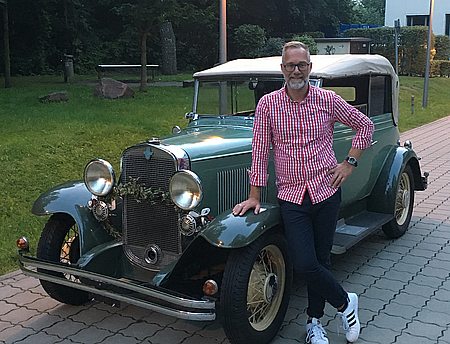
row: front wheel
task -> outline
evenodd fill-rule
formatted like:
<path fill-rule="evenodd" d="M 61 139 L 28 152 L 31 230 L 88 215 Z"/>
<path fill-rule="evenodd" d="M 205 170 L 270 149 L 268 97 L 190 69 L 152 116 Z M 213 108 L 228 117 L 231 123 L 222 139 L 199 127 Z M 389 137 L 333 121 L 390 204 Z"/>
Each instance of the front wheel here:
<path fill-rule="evenodd" d="M 279 233 L 265 233 L 250 245 L 240 249 L 233 250 L 227 260 L 222 283 L 220 299 L 220 308 L 224 330 L 230 342 L 234 344 L 249 343 L 256 343 L 261 344 L 268 343 L 277 334 L 285 315 L 289 301 L 292 281 L 292 265 L 288 257 L 286 239 Z"/>
<path fill-rule="evenodd" d="M 401 236 L 405 233 L 409 226 L 413 211 L 414 199 L 414 179 L 412 171 L 409 165 L 407 165 L 402 172 L 398 181 L 395 200 L 394 213 L 394 219 L 393 219 L 382 227 L 385 234 L 390 238 L 397 238 Z"/>
<path fill-rule="evenodd" d="M 68 265 L 76 263 L 80 256 L 80 249 L 78 227 L 75 222 L 70 216 L 62 214 L 58 214 L 50 217 L 44 228 L 39 241 L 37 249 L 37 258 L 53 262 L 66 264 Z M 89 301 L 89 295 L 87 292 L 58 284 L 41 279 L 40 281 L 42 286 L 49 296 L 60 302 L 73 305 L 80 305 Z M 69 274 L 65 274 L 58 272 L 44 271 L 48 274 L 51 274 L 57 277 L 63 277 L 74 282 L 80 282 L 77 277 Z"/>

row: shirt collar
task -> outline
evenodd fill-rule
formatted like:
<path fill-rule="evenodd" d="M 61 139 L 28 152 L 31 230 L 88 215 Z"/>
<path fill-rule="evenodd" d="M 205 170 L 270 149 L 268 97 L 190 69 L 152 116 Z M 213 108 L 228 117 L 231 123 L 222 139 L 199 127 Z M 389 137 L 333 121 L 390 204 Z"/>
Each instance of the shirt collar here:
<path fill-rule="evenodd" d="M 311 85 L 310 83 L 309 87 L 308 92 L 305 98 L 301 102 L 293 100 L 292 100 L 288 94 L 287 89 L 286 83 L 285 83 L 282 89 L 282 91 L 284 95 L 288 100 L 289 101 L 295 103 L 302 103 L 308 101 L 309 99 L 316 90 L 316 87 Z"/>

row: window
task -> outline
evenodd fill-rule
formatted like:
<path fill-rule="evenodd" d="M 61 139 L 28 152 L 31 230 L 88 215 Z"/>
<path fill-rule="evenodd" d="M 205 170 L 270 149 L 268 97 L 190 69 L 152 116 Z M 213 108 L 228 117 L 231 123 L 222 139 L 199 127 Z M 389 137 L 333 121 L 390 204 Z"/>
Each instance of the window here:
<path fill-rule="evenodd" d="M 369 108 L 369 116 L 374 116 L 387 113 L 392 113 L 392 96 L 391 92 L 392 88 L 391 81 L 390 77 L 386 76 L 372 76 L 370 80 L 370 85 Z"/>
<path fill-rule="evenodd" d="M 350 103 L 354 102 L 356 99 L 356 91 L 355 87 L 349 86 L 336 86 L 332 87 L 322 87 L 333 91 L 340 96 L 345 100 Z"/>
<path fill-rule="evenodd" d="M 367 110 L 368 106 L 369 92 L 369 80 L 370 76 L 362 76 L 348 77 L 332 79 L 323 79 L 323 88 L 332 90 L 339 95 L 351 105 L 352 105 L 365 114 L 368 115 L 368 111 Z"/>
<path fill-rule="evenodd" d="M 428 26 L 429 20 L 429 15 L 409 15 L 411 16 L 407 16 L 407 26 Z"/>

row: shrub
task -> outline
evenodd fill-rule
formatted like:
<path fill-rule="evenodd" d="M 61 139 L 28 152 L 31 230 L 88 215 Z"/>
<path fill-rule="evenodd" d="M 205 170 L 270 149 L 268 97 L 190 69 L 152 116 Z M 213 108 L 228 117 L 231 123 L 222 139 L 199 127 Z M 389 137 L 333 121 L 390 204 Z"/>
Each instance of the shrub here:
<path fill-rule="evenodd" d="M 437 35 L 435 38 L 435 44 L 436 54 L 434 58 L 438 60 L 449 60 L 450 58 L 450 39 L 448 36 L 444 35 Z"/>
<path fill-rule="evenodd" d="M 266 44 L 261 50 L 259 56 L 274 56 L 281 55 L 283 46 L 285 41 L 281 38 L 277 37 L 272 37 L 267 40 Z"/>
<path fill-rule="evenodd" d="M 439 62 L 439 75 L 441 76 L 450 77 L 450 61 L 448 60 L 439 60 L 435 62 Z"/>
<path fill-rule="evenodd" d="M 292 37 L 292 40 L 297 41 L 299 41 L 307 45 L 308 45 L 310 52 L 311 55 L 314 55 L 318 53 L 317 43 L 315 42 L 314 38 L 308 35 L 304 34 L 302 35 L 294 35 L 296 36 Z"/>
<path fill-rule="evenodd" d="M 400 29 L 399 42 L 399 74 L 408 75 L 424 75 L 426 61 L 427 47 L 428 27 L 422 26 L 407 26 Z M 383 55 L 394 65 L 395 61 L 394 28 L 390 27 L 384 27 L 380 28 L 358 29 L 350 29 L 345 32 L 345 37 L 366 37 L 372 39 L 371 46 L 371 53 Z M 434 35 L 432 35 L 432 47 L 434 44 Z M 433 50 L 431 54 L 431 60 L 434 55 Z"/>
<path fill-rule="evenodd" d="M 234 30 L 233 41 L 236 52 L 237 57 L 242 57 L 253 58 L 258 56 L 266 44 L 266 35 L 265 30 L 261 27 L 257 25 L 246 24 L 238 27 Z"/>
<path fill-rule="evenodd" d="M 437 60 L 432 60 L 430 64 L 430 76 L 441 76 L 441 69 L 440 71 L 441 63 L 443 61 Z"/>

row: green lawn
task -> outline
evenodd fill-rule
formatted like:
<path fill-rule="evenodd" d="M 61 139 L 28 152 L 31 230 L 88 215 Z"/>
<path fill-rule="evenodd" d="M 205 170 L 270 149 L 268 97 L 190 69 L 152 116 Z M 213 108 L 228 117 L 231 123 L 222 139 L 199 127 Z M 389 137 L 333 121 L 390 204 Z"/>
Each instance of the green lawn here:
<path fill-rule="evenodd" d="M 133 99 L 121 100 L 105 100 L 92 97 L 93 84 L 78 76 L 72 84 L 64 84 L 60 76 L 13 78 L 13 89 L 0 89 L 0 170 L 3 176 L 0 180 L 2 199 L 0 203 L 0 275 L 17 268 L 15 244 L 17 237 L 26 234 L 34 248 L 46 218 L 34 217 L 29 210 L 38 195 L 49 188 L 67 180 L 82 178 L 84 166 L 91 158 L 100 157 L 110 160 L 118 170 L 120 154 L 125 147 L 151 137 L 169 135 L 173 125 L 186 126 L 185 113 L 191 110 L 192 88 L 170 87 L 150 87 L 146 93 L 137 92 Z M 425 111 L 421 107 L 423 78 L 402 77 L 401 82 L 401 111 L 400 130 L 406 130 L 450 114 L 450 79 L 430 79 L 429 107 Z M 38 97 L 52 91 L 66 90 L 69 94 L 70 102 L 41 104 Z M 156 77 L 162 81 L 190 79 L 190 75 L 185 74 L 174 77 Z M 415 116 L 410 114 L 410 104 L 411 94 L 416 98 Z M 95 75 L 88 79 L 95 82 Z M 0 77 L 0 86 L 4 82 Z"/>
<path fill-rule="evenodd" d="M 113 163 L 118 171 L 121 151 L 129 145 L 154 137 L 169 135 L 173 125 L 186 126 L 185 113 L 191 110 L 192 88 L 168 87 L 152 87 L 146 93 L 136 92 L 134 99 L 118 100 L 99 99 L 92 96 L 93 86 L 77 83 L 67 85 L 52 77 L 30 77 L 13 80 L 14 88 L 0 90 L 0 170 L 2 174 L 0 185 L 3 197 L 0 203 L 0 275 L 17 268 L 14 245 L 18 236 L 26 234 L 30 238 L 30 242 L 35 246 L 45 219 L 33 216 L 30 212 L 31 205 L 38 195 L 50 187 L 67 180 L 82 178 L 84 166 L 91 158 L 102 157 Z M 38 97 L 52 91 L 67 90 L 71 99 L 66 103 L 39 103 Z"/>
<path fill-rule="evenodd" d="M 400 77 L 400 99 L 399 103 L 400 113 L 400 121 L 399 123 L 400 131 L 405 131 L 446 116 L 450 114 L 450 78 L 431 78 L 429 85 L 428 105 L 426 109 L 422 109 L 422 104 L 424 79 L 416 77 Z M 414 114 L 411 113 L 411 96 L 414 96 Z"/>

